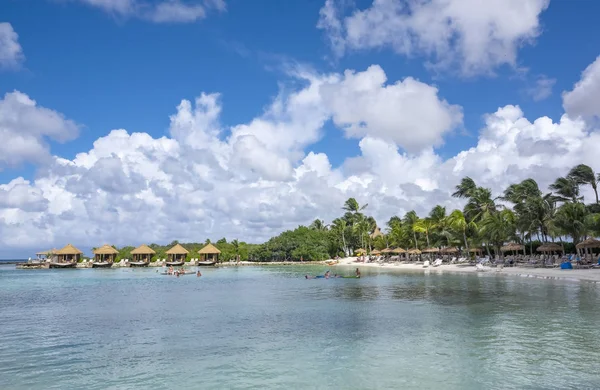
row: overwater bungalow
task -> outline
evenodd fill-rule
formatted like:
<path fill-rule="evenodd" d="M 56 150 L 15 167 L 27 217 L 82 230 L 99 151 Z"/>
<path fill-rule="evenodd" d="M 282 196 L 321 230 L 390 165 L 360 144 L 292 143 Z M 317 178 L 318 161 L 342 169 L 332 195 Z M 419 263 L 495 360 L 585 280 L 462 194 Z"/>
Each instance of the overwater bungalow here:
<path fill-rule="evenodd" d="M 116 255 L 120 252 L 113 247 L 107 244 L 106 244 L 101 247 L 94 250 L 94 260 L 92 263 L 92 268 L 108 268 L 112 266 L 116 258 Z"/>
<path fill-rule="evenodd" d="M 130 266 L 135 267 L 144 267 L 148 266 L 150 262 L 152 257 L 156 252 L 151 248 L 144 244 L 143 244 L 130 252 L 132 256 L 133 260 L 129 262 Z"/>
<path fill-rule="evenodd" d="M 67 244 L 65 247 L 59 250 L 55 253 L 56 259 L 50 262 L 49 265 L 50 268 L 74 268 L 80 259 L 83 252 L 78 249 L 71 244 Z"/>
<path fill-rule="evenodd" d="M 167 266 L 183 266 L 186 260 L 187 255 L 189 251 L 179 244 L 176 245 L 169 249 L 166 253 L 168 256 L 166 263 Z"/>
<path fill-rule="evenodd" d="M 219 254 L 222 252 L 212 244 L 209 243 L 197 252 L 202 256 L 202 260 L 198 262 L 198 266 L 210 266 L 215 265 L 218 260 Z"/>

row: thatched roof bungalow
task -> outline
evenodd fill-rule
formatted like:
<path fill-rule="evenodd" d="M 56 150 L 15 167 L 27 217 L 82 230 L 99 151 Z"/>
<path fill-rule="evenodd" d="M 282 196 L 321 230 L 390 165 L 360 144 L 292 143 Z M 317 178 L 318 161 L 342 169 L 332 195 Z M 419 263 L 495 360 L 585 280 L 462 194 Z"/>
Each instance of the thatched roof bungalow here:
<path fill-rule="evenodd" d="M 98 248 L 93 251 L 94 255 L 94 259 L 93 266 L 97 267 L 100 266 L 105 266 L 109 267 L 113 264 L 118 254 L 118 250 L 111 246 L 106 244 Z"/>
<path fill-rule="evenodd" d="M 197 252 L 202 256 L 203 261 L 208 262 L 214 262 L 218 261 L 218 258 L 221 253 L 222 252 L 211 243 L 210 242 Z"/>
<path fill-rule="evenodd" d="M 173 247 L 166 251 L 167 257 L 168 255 L 167 261 L 167 265 L 182 265 L 186 261 L 187 255 L 189 251 L 179 244 L 173 245 Z"/>
<path fill-rule="evenodd" d="M 133 266 L 146 266 L 150 263 L 152 256 L 157 253 L 151 248 L 145 244 L 143 244 L 129 252 L 132 256 L 132 260 L 129 264 Z"/>
<path fill-rule="evenodd" d="M 56 261 L 52 261 L 50 264 L 50 268 L 58 268 L 75 267 L 76 263 L 80 261 L 83 252 L 78 249 L 71 244 L 67 244 L 65 247 L 59 250 L 55 253 L 56 257 Z"/>

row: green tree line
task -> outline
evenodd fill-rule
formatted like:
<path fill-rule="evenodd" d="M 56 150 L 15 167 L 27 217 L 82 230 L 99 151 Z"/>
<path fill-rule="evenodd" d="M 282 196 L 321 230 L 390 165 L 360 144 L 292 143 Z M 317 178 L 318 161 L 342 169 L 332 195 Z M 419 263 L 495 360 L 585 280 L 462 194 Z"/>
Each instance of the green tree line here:
<path fill-rule="evenodd" d="M 566 176 L 557 178 L 545 193 L 532 178 L 510 185 L 500 194 L 493 194 L 489 188 L 481 187 L 471 177 L 464 177 L 451 195 L 466 202 L 464 208 L 448 211 L 445 206 L 435 205 L 426 216 L 419 216 L 413 209 L 402 215 L 395 215 L 389 218 L 381 235 L 374 217 L 367 215 L 368 204 L 360 205 L 356 199 L 350 197 L 342 207 L 342 214 L 329 223 L 319 219 L 314 220 L 310 226 L 300 226 L 293 230 L 286 231 L 262 244 L 250 244 L 236 240 L 229 242 L 224 238 L 213 244 L 222 252 L 220 259 L 226 261 L 238 258 L 243 261 L 323 260 L 339 256 L 351 255 L 361 248 L 369 252 L 374 249 L 395 248 L 413 249 L 456 247 L 466 251 L 475 248 L 482 248 L 490 255 L 500 252 L 500 247 L 509 241 L 524 244 L 528 252 L 533 253 L 541 243 L 561 242 L 568 252 L 574 252 L 574 246 L 586 238 L 600 236 L 600 208 L 597 185 L 600 180 L 600 176 L 587 165 L 580 164 L 570 170 Z M 199 257 L 196 252 L 211 240 L 202 243 L 181 243 L 190 253 L 189 258 Z M 154 243 L 149 246 L 157 252 L 155 259 L 167 257 L 165 252 L 178 242 L 174 241 L 165 247 Z M 595 197 L 589 204 L 585 202 L 580 190 L 587 186 L 592 189 Z M 130 253 L 133 247 L 119 248 L 118 260 L 132 257 Z"/>

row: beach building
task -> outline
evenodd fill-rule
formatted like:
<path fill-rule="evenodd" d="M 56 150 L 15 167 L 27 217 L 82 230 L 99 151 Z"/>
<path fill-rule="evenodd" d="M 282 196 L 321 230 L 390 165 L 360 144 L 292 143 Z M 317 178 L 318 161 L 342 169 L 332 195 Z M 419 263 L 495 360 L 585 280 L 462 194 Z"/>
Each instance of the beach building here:
<path fill-rule="evenodd" d="M 119 252 L 113 247 L 107 244 L 106 244 L 101 247 L 94 250 L 94 260 L 92 263 L 92 268 L 108 268 L 112 266 Z"/>
<path fill-rule="evenodd" d="M 189 251 L 179 244 L 176 245 L 169 249 L 166 253 L 168 256 L 166 263 L 167 266 L 182 266 L 185 262 Z"/>
<path fill-rule="evenodd" d="M 56 257 L 56 261 L 51 261 L 49 265 L 51 269 L 52 268 L 74 268 L 81 258 L 83 252 L 78 249 L 71 244 L 67 244 L 65 247 L 59 250 L 55 253 Z"/>
<path fill-rule="evenodd" d="M 156 252 L 151 248 L 144 243 L 130 252 L 133 261 L 129 262 L 130 266 L 135 267 L 141 267 L 148 266 L 153 256 Z"/>
<path fill-rule="evenodd" d="M 221 251 L 212 244 L 210 242 L 197 252 L 201 255 L 201 261 L 198 262 L 198 265 L 203 266 L 208 266 L 213 265 L 218 262 L 218 258 L 221 253 Z"/>

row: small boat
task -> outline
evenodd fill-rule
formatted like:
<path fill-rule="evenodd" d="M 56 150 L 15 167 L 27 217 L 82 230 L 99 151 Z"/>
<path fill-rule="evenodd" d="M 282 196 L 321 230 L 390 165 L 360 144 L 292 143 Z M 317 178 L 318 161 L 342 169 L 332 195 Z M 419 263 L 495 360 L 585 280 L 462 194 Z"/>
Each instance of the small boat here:
<path fill-rule="evenodd" d="M 73 261 L 74 262 L 50 262 L 49 264 L 49 268 L 73 268 L 76 266 L 77 262 Z"/>
<path fill-rule="evenodd" d="M 186 263 L 185 262 L 184 260 L 180 261 L 168 261 L 166 262 L 166 266 L 182 266 Z"/>
<path fill-rule="evenodd" d="M 129 265 L 132 267 L 146 267 L 149 265 L 149 261 L 135 261 L 133 262 L 129 262 Z"/>
<path fill-rule="evenodd" d="M 199 266 L 214 266 L 216 263 L 216 261 L 198 261 L 197 264 Z"/>
<path fill-rule="evenodd" d="M 92 265 L 93 268 L 108 268 L 112 267 L 113 263 L 114 262 L 103 261 L 105 262 L 93 262 Z"/>

